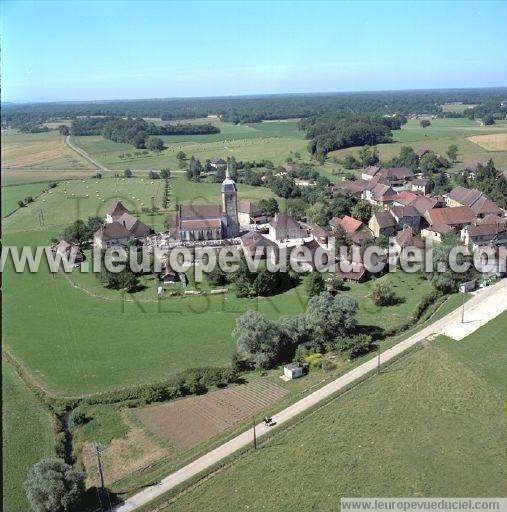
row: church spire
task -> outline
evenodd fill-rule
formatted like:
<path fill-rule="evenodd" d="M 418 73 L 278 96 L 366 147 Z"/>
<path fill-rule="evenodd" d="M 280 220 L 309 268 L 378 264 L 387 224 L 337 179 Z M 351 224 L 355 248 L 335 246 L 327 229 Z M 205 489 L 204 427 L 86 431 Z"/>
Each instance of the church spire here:
<path fill-rule="evenodd" d="M 227 158 L 226 174 L 225 177 L 226 179 L 230 179 L 229 166 L 229 158 Z"/>

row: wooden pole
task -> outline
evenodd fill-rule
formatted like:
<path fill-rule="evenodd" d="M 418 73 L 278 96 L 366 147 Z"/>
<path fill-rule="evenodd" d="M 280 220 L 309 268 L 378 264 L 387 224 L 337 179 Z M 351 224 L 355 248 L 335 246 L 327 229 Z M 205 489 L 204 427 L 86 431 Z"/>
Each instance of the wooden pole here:
<path fill-rule="evenodd" d="M 378 342 L 378 346 L 377 363 L 377 374 L 381 373 L 380 372 L 380 357 L 381 353 L 380 348 L 380 342 Z"/>
<path fill-rule="evenodd" d="M 256 430 L 255 420 L 255 416 L 252 417 L 253 425 L 253 438 L 254 448 L 256 451 L 257 447 Z"/>

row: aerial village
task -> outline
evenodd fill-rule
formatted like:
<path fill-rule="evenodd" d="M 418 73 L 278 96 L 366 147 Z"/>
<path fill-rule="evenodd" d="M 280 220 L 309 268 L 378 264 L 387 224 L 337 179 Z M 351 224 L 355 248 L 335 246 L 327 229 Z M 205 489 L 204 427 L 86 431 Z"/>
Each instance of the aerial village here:
<path fill-rule="evenodd" d="M 187 247 L 237 245 L 245 255 L 266 257 L 271 250 L 277 256 L 283 248 L 303 271 L 312 271 L 316 268 L 314 256 L 317 250 L 325 252 L 328 263 L 334 262 L 332 241 L 337 229 L 345 233 L 353 248 L 347 252 L 347 267 L 336 266 L 335 275 L 343 280 L 360 282 L 369 278 L 369 272 L 361 260 L 366 247 L 381 238 L 389 240 L 390 249 L 398 256 L 405 247 L 423 248 L 425 239 L 438 244 L 446 233 L 454 232 L 471 251 L 478 252 L 487 248 L 495 263 L 487 272 L 493 275 L 505 275 L 505 270 L 500 263 L 500 248 L 507 247 L 507 214 L 481 191 L 458 186 L 445 195 L 432 194 L 433 182 L 407 168 L 383 168 L 379 166 L 369 166 L 361 170 L 361 179 L 330 183 L 331 195 L 348 194 L 376 206 L 368 223 L 349 216 L 331 218 L 328 225 L 317 225 L 298 221 L 286 212 L 280 212 L 271 218 L 264 215 L 255 203 L 238 199 L 238 186 L 229 174 L 227 162 L 219 157 L 210 161 L 215 169 L 226 170 L 226 176 L 221 185 L 221 204 L 180 204 L 170 218 L 169 230 L 157 234 L 132 214 L 120 200 L 113 203 L 107 210 L 103 225 L 94 233 L 93 245 L 101 249 L 131 245 L 156 247 L 168 251 L 179 246 Z M 78 248 L 63 239 L 55 248 L 63 259 L 69 259 L 72 252 L 76 263 L 84 258 Z M 172 270 L 167 260 L 160 278 L 166 282 L 176 281 L 178 274 Z M 280 173 L 289 174 L 297 168 L 294 163 L 283 165 Z M 473 162 L 467 170 L 473 173 L 473 168 L 486 163 Z M 417 156 L 421 159 L 426 152 L 420 151 Z M 306 181 L 298 186 L 313 186 Z M 289 251 L 299 247 L 303 251 Z"/>

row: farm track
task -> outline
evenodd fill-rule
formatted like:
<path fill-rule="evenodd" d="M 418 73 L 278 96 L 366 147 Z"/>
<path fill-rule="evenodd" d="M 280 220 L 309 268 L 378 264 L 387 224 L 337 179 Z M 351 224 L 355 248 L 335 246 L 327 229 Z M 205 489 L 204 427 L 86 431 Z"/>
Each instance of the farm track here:
<path fill-rule="evenodd" d="M 82 149 L 74 145 L 71 140 L 71 136 L 67 135 L 65 139 L 65 143 L 67 147 L 68 147 L 97 168 L 104 171 L 108 171 L 110 170 L 98 162 L 89 155 Z"/>

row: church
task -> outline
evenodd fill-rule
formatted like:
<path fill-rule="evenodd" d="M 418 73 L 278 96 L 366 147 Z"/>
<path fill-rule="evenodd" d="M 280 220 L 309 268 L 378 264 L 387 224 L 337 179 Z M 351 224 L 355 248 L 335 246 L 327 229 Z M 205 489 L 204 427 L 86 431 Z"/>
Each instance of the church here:
<path fill-rule="evenodd" d="M 189 204 L 179 205 L 177 212 L 171 225 L 171 237 L 177 240 L 184 241 L 199 241 L 228 239 L 238 237 L 240 233 L 238 214 L 237 187 L 235 181 L 231 178 L 227 169 L 225 178 L 221 186 L 222 205 L 202 204 Z"/>

